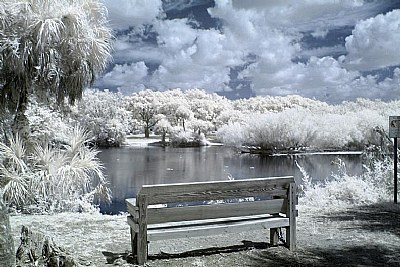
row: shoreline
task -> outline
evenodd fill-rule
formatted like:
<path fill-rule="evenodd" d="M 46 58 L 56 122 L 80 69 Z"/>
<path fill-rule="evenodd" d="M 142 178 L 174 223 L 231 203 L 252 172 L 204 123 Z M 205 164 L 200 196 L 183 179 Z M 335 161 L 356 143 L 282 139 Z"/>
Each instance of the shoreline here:
<path fill-rule="evenodd" d="M 331 151 L 323 151 L 313 150 L 315 151 L 310 150 L 309 152 L 299 151 L 300 152 L 282 153 L 265 154 L 259 153 L 253 153 L 255 155 L 267 155 L 275 157 L 285 156 L 289 156 L 320 155 L 361 155 L 364 151 L 345 150 Z M 127 136 L 125 143 L 123 143 L 122 147 L 139 147 L 150 146 L 161 142 L 161 137 L 157 135 L 152 135 L 148 138 L 145 138 L 143 134 L 133 135 Z M 223 143 L 217 142 L 208 141 L 208 146 L 225 146 Z M 242 151 L 242 153 L 246 153 L 253 154 L 251 153 Z M 236 149 L 233 146 L 232 149 Z"/>

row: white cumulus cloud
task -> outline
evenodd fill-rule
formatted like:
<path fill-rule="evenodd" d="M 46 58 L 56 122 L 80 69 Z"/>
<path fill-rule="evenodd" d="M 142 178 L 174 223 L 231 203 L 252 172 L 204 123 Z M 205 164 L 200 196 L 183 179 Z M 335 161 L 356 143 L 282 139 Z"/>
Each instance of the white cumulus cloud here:
<path fill-rule="evenodd" d="M 173 88 L 202 88 L 210 92 L 220 91 L 227 88 L 233 77 L 232 72 L 238 72 L 237 79 L 251 82 L 251 88 L 258 95 L 280 95 L 295 94 L 324 100 L 339 101 L 358 97 L 383 98 L 394 90 L 395 83 L 399 80 L 399 73 L 379 83 L 376 76 L 362 77 L 360 71 L 400 65 L 400 54 L 396 51 L 400 44 L 400 9 L 376 17 L 377 13 L 387 9 L 391 1 L 335 0 L 274 0 L 270 1 L 256 0 L 216 0 L 214 5 L 207 10 L 212 19 L 218 22 L 218 28 L 200 28 L 195 20 L 195 16 L 168 18 L 165 12 L 174 11 L 179 13 L 193 7 L 199 8 L 209 2 L 202 0 L 179 1 L 111 0 L 104 0 L 109 10 L 111 24 L 118 33 L 114 45 L 114 58 L 116 65 L 100 79 L 100 85 L 129 92 L 150 88 L 161 90 Z M 327 39 L 334 37 L 332 33 L 348 33 L 355 26 L 352 34 L 331 45 L 327 45 Z M 314 41 L 321 44 L 303 45 L 305 35 Z"/>
<path fill-rule="evenodd" d="M 113 29 L 120 30 L 124 30 L 129 29 L 129 27 L 141 25 L 150 23 L 160 15 L 162 10 L 162 0 L 153 0 L 149 1 L 143 0 L 103 0 L 107 8 L 109 13 L 110 23 Z"/>
<path fill-rule="evenodd" d="M 116 64 L 112 70 L 108 72 L 101 78 L 99 83 L 104 87 L 109 88 L 109 87 L 116 88 L 123 91 L 127 89 L 131 91 L 134 87 L 142 90 L 144 86 L 138 82 L 145 78 L 148 74 L 148 69 L 144 62 L 142 61 L 136 63 L 119 65 L 121 64 Z"/>
<path fill-rule="evenodd" d="M 347 67 L 349 68 L 361 70 L 371 70 L 391 66 L 400 65 L 400 55 L 399 51 L 400 43 L 400 10 L 395 10 L 384 15 L 381 14 L 375 17 L 359 22 L 356 26 L 351 35 L 346 38 L 346 48 L 348 52 L 346 59 Z"/>

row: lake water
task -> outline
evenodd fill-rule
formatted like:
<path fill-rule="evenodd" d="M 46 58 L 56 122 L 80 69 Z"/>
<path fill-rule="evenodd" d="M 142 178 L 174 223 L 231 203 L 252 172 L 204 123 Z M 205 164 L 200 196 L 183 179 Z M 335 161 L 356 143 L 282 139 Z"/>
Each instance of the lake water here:
<path fill-rule="evenodd" d="M 345 162 L 348 174 L 357 175 L 362 172 L 361 156 L 357 154 L 335 155 L 331 154 L 325 155 L 316 154 L 291 156 L 264 156 L 239 153 L 230 148 L 222 146 L 212 146 L 196 148 L 175 148 L 169 147 L 165 148 L 153 146 L 145 146 L 143 147 L 133 147 L 111 148 L 101 150 L 99 157 L 106 168 L 105 172 L 108 177 L 113 195 L 113 203 L 109 206 L 101 205 L 101 211 L 105 213 L 115 213 L 126 210 L 124 199 L 134 197 L 143 184 L 213 181 L 228 180 L 231 176 L 235 179 L 241 179 L 261 177 L 293 175 L 298 183 L 301 183 L 302 175 L 296 166 L 295 161 L 307 171 L 314 181 L 322 181 L 329 178 L 339 170 L 334 162 L 338 157 Z"/>

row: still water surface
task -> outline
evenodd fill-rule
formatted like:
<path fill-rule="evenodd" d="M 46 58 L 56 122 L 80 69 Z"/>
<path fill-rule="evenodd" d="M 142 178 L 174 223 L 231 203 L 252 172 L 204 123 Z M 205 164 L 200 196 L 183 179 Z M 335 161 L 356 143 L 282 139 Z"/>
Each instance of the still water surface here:
<path fill-rule="evenodd" d="M 231 148 L 220 146 L 214 146 L 195 148 L 180 148 L 148 146 L 144 147 L 128 147 L 103 149 L 99 154 L 100 159 L 106 167 L 105 172 L 108 177 L 113 195 L 113 204 L 109 206 L 100 206 L 103 213 L 114 213 L 126 210 L 124 198 L 134 197 L 143 184 L 173 183 L 186 182 L 216 181 L 227 180 L 231 178 L 242 179 L 260 177 L 294 175 L 297 182 L 301 184 L 302 174 L 296 166 L 295 161 L 307 171 L 314 181 L 322 181 L 329 178 L 338 171 L 337 164 L 333 163 L 338 157 L 345 162 L 348 174 L 355 175 L 362 173 L 362 164 L 360 155 L 315 155 L 279 156 L 270 157 L 238 153 Z"/>

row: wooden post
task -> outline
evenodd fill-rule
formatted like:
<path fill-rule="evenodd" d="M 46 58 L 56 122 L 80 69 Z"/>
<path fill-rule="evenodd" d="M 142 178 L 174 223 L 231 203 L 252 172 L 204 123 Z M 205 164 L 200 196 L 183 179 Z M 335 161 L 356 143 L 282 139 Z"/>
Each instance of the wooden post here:
<path fill-rule="evenodd" d="M 398 186 L 398 159 L 397 146 L 398 148 L 397 141 L 397 137 L 394 137 L 394 173 L 394 203 L 397 204 L 398 200 L 397 202 Z"/>
<path fill-rule="evenodd" d="M 397 204 L 397 196 L 398 192 L 397 187 L 398 179 L 398 151 L 397 138 L 400 137 L 400 116 L 389 116 L 389 138 L 394 138 L 393 146 L 394 148 L 394 153 L 393 157 L 394 165 L 394 171 L 393 169 L 394 175 L 394 203 Z"/>
<path fill-rule="evenodd" d="M 148 200 L 146 195 L 139 195 L 138 197 L 139 215 L 138 221 L 139 227 L 137 237 L 137 257 L 138 263 L 139 265 L 143 265 L 147 260 L 148 253 L 147 240 L 147 212 Z"/>
<path fill-rule="evenodd" d="M 296 185 L 295 183 L 291 183 L 288 190 L 288 206 L 287 215 L 289 218 L 289 225 L 286 229 L 286 241 L 288 246 L 291 251 L 295 251 L 296 249 L 296 218 L 297 214 L 296 209 L 297 200 Z"/>

